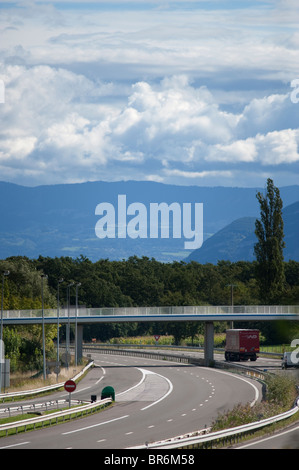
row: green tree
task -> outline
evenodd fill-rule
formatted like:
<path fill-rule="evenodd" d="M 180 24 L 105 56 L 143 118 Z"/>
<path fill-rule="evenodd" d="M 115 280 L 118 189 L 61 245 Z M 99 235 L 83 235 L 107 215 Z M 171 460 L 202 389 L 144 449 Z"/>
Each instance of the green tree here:
<path fill-rule="evenodd" d="M 256 269 L 256 274 L 259 285 L 260 298 L 264 303 L 271 304 L 278 302 L 283 293 L 285 280 L 284 269 L 283 248 L 285 247 L 283 225 L 282 210 L 283 204 L 280 195 L 279 189 L 275 187 L 272 180 L 268 177 L 267 184 L 267 190 L 265 195 L 259 192 L 256 194 L 260 205 L 260 220 L 257 219 L 255 225 L 255 233 L 258 240 L 254 247 L 254 252 L 257 260 Z"/>

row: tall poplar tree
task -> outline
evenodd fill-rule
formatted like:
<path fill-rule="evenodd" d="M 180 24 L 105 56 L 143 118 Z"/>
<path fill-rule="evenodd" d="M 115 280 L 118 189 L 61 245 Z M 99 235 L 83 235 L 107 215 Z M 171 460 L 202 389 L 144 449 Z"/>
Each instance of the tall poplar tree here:
<path fill-rule="evenodd" d="M 260 291 L 260 298 L 264 303 L 269 304 L 278 303 L 283 293 L 285 280 L 283 250 L 285 246 L 284 239 L 284 227 L 282 213 L 283 203 L 281 199 L 279 189 L 275 187 L 272 179 L 268 178 L 266 194 L 257 193 L 257 198 L 260 205 L 260 221 L 258 218 L 255 223 L 255 233 L 258 240 L 254 247 L 254 252 L 257 260 L 256 273 Z"/>

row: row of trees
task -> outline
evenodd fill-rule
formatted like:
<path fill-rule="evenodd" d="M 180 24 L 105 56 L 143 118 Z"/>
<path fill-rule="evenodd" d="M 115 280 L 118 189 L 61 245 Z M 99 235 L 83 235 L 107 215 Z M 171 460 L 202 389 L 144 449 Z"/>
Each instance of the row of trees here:
<path fill-rule="evenodd" d="M 231 285 L 234 285 L 234 305 L 265 304 L 259 295 L 260 285 L 256 277 L 256 262 L 239 262 L 219 261 L 217 265 L 207 264 L 203 265 L 196 262 L 186 263 L 182 262 L 164 263 L 145 257 L 140 258 L 133 256 L 127 260 L 117 261 L 101 260 L 93 262 L 82 256 L 75 259 L 69 257 L 53 258 L 40 256 L 37 260 L 32 260 L 25 257 L 12 257 L 0 261 L 0 270 L 10 270 L 10 275 L 5 279 L 4 290 L 4 309 L 22 309 L 41 308 L 41 274 L 47 274 L 48 278 L 44 280 L 44 299 L 46 307 L 51 308 L 57 307 L 57 289 L 59 280 L 64 279 L 60 286 L 60 304 L 66 304 L 66 296 L 67 286 L 70 282 L 81 283 L 79 290 L 79 304 L 89 307 L 150 306 L 203 305 L 231 305 Z M 284 284 L 279 296 L 276 294 L 277 304 L 297 304 L 299 296 L 299 263 L 294 261 L 284 262 Z M 71 303 L 75 304 L 75 288 L 70 288 Z"/>
<path fill-rule="evenodd" d="M 132 257 L 127 260 L 119 261 L 100 260 L 94 263 L 82 256 L 76 259 L 67 257 L 53 258 L 40 256 L 36 261 L 23 257 L 13 257 L 0 261 L 0 270 L 10 270 L 10 275 L 5 279 L 4 290 L 4 309 L 22 309 L 41 308 L 41 274 L 47 274 L 48 278 L 44 280 L 44 300 L 45 308 L 56 308 L 58 282 L 62 277 L 65 281 L 59 287 L 61 306 L 66 305 L 67 286 L 70 282 L 81 283 L 78 292 L 78 304 L 90 307 L 155 306 L 198 305 L 231 305 L 231 284 L 234 284 L 234 305 L 261 304 L 258 281 L 255 276 L 257 262 L 241 262 L 233 263 L 221 261 L 217 265 L 179 262 L 164 264 L 153 259 Z M 145 322 L 94 325 L 84 327 L 84 339 L 96 338 L 105 342 L 113 337 L 149 334 L 173 334 L 177 343 L 183 338 L 203 332 L 203 324 L 196 322 L 172 322 L 152 324 Z M 16 340 L 16 333 L 20 331 L 15 327 L 5 327 L 4 332 L 7 352 L 12 349 L 16 355 L 20 351 L 20 356 L 41 357 L 38 352 L 41 341 L 41 336 L 37 327 L 26 327 L 22 326 L 21 343 Z M 284 264 L 285 280 L 284 289 L 281 293 L 280 304 L 297 304 L 299 296 L 299 262 L 290 261 Z M 281 341 L 290 330 L 284 331 L 280 322 L 278 330 L 274 323 L 262 323 L 259 327 L 269 342 Z M 48 349 L 50 349 L 56 334 L 56 327 L 46 327 Z M 70 288 L 70 304 L 75 305 L 75 288 Z M 227 325 L 219 322 L 216 326 L 216 331 L 224 331 Z"/>

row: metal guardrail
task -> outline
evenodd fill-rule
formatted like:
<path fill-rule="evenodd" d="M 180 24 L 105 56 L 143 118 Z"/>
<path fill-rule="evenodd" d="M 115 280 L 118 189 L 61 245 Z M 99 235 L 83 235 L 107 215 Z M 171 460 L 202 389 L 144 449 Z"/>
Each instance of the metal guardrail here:
<path fill-rule="evenodd" d="M 88 346 L 84 344 L 84 350 L 89 353 L 93 351 L 101 351 L 107 354 L 126 355 L 140 357 L 144 357 L 161 360 L 177 361 L 177 362 L 202 366 L 206 366 L 206 362 L 204 358 L 196 357 L 188 355 L 184 355 L 164 352 L 139 350 L 113 348 L 113 346 L 109 347 L 101 347 L 93 345 Z M 226 362 L 214 361 L 215 368 L 218 368 L 240 372 L 253 378 L 264 380 L 265 376 L 267 372 L 230 362 Z"/>
<path fill-rule="evenodd" d="M 10 417 L 17 414 L 17 415 L 27 413 L 36 413 L 44 411 L 42 410 L 48 411 L 52 409 L 57 409 L 57 411 L 60 407 L 64 407 L 69 403 L 69 399 L 62 399 L 60 400 L 51 400 L 41 403 L 34 403 L 26 405 L 9 406 L 0 409 L 0 418 L 5 418 L 6 416 Z M 87 404 L 86 400 L 76 400 L 72 399 L 71 402 L 73 404 L 80 405 Z"/>
<path fill-rule="evenodd" d="M 65 382 L 60 382 L 62 383 L 59 383 L 43 387 L 37 389 L 18 391 L 20 392 L 12 392 L 8 393 L 0 394 L 0 400 L 2 399 L 3 400 L 9 398 L 13 398 L 23 396 L 28 396 L 35 395 L 49 391 L 52 391 L 59 388 L 63 387 Z M 72 380 L 76 381 L 79 378 L 92 366 L 93 366 L 93 361 L 91 361 L 81 370 Z"/>
<path fill-rule="evenodd" d="M 136 447 L 132 447 L 132 449 L 153 448 L 161 448 L 168 449 L 197 447 L 204 443 L 225 438 L 260 428 L 289 417 L 298 412 L 299 408 L 299 398 L 295 405 L 291 410 L 276 416 L 267 419 L 222 431 L 218 431 L 213 433 L 208 433 L 201 436 L 173 439 L 158 442 Z M 111 397 L 104 400 L 73 409 L 55 413 L 45 416 L 20 421 L 5 425 L 0 425 L 0 430 L 8 432 L 11 429 L 17 429 L 23 427 L 25 431 L 27 426 L 41 423 L 48 421 L 56 420 L 56 424 L 59 418 L 79 414 L 85 411 L 102 406 L 111 402 Z M 188 356 L 182 356 L 171 354 L 160 353 L 154 352 L 122 350 L 112 348 L 102 348 L 93 346 L 90 348 L 83 348 L 90 351 L 101 350 L 112 354 L 116 352 L 119 354 L 140 356 L 144 355 L 161 359 L 179 360 L 181 362 L 193 364 L 201 364 L 202 359 Z M 246 374 L 259 379 L 263 379 L 265 373 L 248 367 L 230 363 L 227 366 L 226 363 L 219 363 L 215 360 L 215 366 L 219 366 L 223 368 L 232 368 L 243 371 Z M 51 387 L 44 387 L 44 389 L 51 389 Z M 93 364 L 92 361 L 87 367 Z M 83 373 L 84 369 L 78 376 Z M 19 393 L 24 394 L 24 392 Z"/>
<path fill-rule="evenodd" d="M 123 348 L 148 349 L 156 349 L 157 347 L 162 350 L 162 349 L 177 350 L 184 350 L 192 352 L 204 351 L 204 346 L 184 346 L 168 344 L 149 344 L 127 343 L 129 344 L 123 343 L 96 343 L 89 342 L 91 343 L 83 343 L 83 348 L 90 347 L 99 347 L 97 346 L 111 348 L 111 347 L 120 349 Z M 278 355 L 281 360 L 283 353 L 278 351 L 276 352 L 266 351 L 260 349 L 259 355 L 267 356 L 272 357 L 277 357 Z M 221 347 L 214 347 L 214 352 L 223 353 L 225 352 L 225 348 Z"/>
<path fill-rule="evenodd" d="M 51 425 L 53 421 L 57 424 L 59 419 L 63 418 L 65 420 L 68 416 L 71 420 L 73 415 L 76 417 L 85 413 L 91 412 L 96 410 L 97 408 L 101 408 L 111 403 L 113 399 L 107 398 L 102 400 L 98 401 L 79 407 L 52 413 L 45 415 L 28 419 L 0 425 L 0 433 L 5 431 L 7 437 L 9 430 L 15 429 L 17 434 L 19 429 L 24 428 L 25 433 L 32 425 L 35 430 L 36 425 L 40 424 L 44 425 L 47 421 Z"/>
<path fill-rule="evenodd" d="M 195 448 L 200 446 L 205 443 L 217 440 L 229 438 L 229 437 L 255 430 L 288 418 L 298 412 L 299 408 L 299 398 L 294 406 L 291 410 L 269 418 L 255 422 L 232 428 L 211 433 L 206 433 L 200 436 L 182 437 L 161 441 L 154 443 L 150 443 L 140 446 L 131 447 L 131 449 L 142 449 L 146 448 L 159 449 L 178 449 Z"/>
<path fill-rule="evenodd" d="M 298 412 L 299 408 L 299 397 L 294 407 L 286 412 L 280 414 L 266 419 L 240 426 L 212 433 L 207 433 L 206 430 L 198 431 L 197 434 L 202 433 L 201 436 L 182 437 L 170 439 L 153 443 L 148 443 L 141 446 L 133 447 L 131 449 L 143 449 L 147 448 L 164 449 L 180 449 L 200 446 L 205 443 L 227 438 L 261 428 L 274 423 L 288 418 Z M 172 360 L 197 365 L 203 365 L 203 359 L 190 356 L 173 354 L 173 353 L 168 354 L 150 351 L 125 350 L 104 347 L 102 348 L 92 345 L 92 347 L 84 348 L 86 350 L 100 350 L 109 354 L 115 354 L 152 357 L 160 359 Z M 268 372 L 262 371 L 239 364 L 215 361 L 214 365 L 218 368 L 234 370 L 255 379 L 263 381 Z"/>
<path fill-rule="evenodd" d="M 0 432 L 5 431 L 7 436 L 9 430 L 15 429 L 17 433 L 19 428 L 24 428 L 25 432 L 29 426 L 31 427 L 41 423 L 56 421 L 56 425 L 59 419 L 69 417 L 81 415 L 85 413 L 91 412 L 112 402 L 111 397 L 106 399 L 90 403 L 85 403 L 84 405 L 66 410 L 50 413 L 50 414 L 9 423 L 0 425 Z M 53 385 L 31 390 L 17 392 L 13 392 L 0 395 L 0 398 L 15 397 L 30 395 L 35 395 L 60 388 L 64 386 L 64 382 Z M 32 409 L 34 411 L 38 408 L 46 407 L 45 402 L 44 404 L 34 405 L 27 405 L 15 407 L 17 409 L 23 412 Z M 81 377 L 94 363 L 91 361 L 87 366 L 73 378 L 74 381 Z M 71 403 L 67 400 L 59 400 L 59 403 L 68 403 L 69 407 L 73 404 L 77 405 L 83 402 L 81 401 L 72 399 Z M 58 403 L 57 399 L 54 403 Z M 46 402 L 49 404 L 54 402 Z M 8 410 L 4 409 L 3 412 Z"/>

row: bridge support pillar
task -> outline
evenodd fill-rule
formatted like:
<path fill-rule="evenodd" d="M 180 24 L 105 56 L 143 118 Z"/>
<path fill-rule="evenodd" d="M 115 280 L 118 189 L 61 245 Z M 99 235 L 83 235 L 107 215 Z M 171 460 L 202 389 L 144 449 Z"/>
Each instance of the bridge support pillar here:
<path fill-rule="evenodd" d="M 204 343 L 204 353 L 205 365 L 209 366 L 214 359 L 213 353 L 214 351 L 214 323 L 209 321 L 208 321 L 206 322 L 205 322 Z"/>
<path fill-rule="evenodd" d="M 76 343 L 77 351 L 77 358 L 78 362 L 82 359 L 83 355 L 83 324 L 78 324 L 77 327 L 77 345 Z"/>

